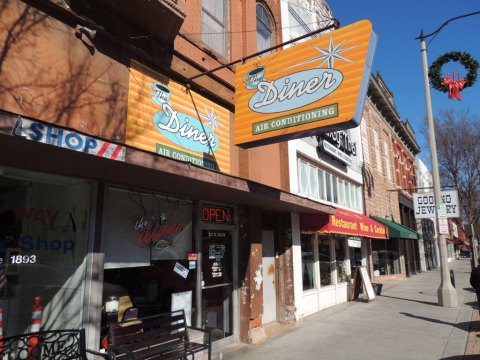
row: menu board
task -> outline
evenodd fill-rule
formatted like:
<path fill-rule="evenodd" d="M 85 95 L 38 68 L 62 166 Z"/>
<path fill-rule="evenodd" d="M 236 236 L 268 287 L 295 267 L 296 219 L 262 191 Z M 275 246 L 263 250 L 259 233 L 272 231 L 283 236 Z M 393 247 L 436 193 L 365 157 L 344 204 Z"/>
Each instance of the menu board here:
<path fill-rule="evenodd" d="M 355 274 L 353 278 L 352 291 L 351 300 L 359 299 L 358 298 L 362 285 L 366 292 L 367 298 L 369 302 L 375 299 L 375 293 L 367 271 L 366 266 L 356 266 Z"/>
<path fill-rule="evenodd" d="M 361 268 L 360 266 L 360 273 L 363 281 L 364 287 L 367 293 L 367 296 L 369 301 L 375 299 L 375 295 L 366 267 L 362 266 Z"/>
<path fill-rule="evenodd" d="M 184 292 L 172 293 L 171 298 L 171 311 L 182 310 L 183 308 L 186 318 L 187 326 L 191 326 L 192 301 L 192 291 L 186 291 Z"/>

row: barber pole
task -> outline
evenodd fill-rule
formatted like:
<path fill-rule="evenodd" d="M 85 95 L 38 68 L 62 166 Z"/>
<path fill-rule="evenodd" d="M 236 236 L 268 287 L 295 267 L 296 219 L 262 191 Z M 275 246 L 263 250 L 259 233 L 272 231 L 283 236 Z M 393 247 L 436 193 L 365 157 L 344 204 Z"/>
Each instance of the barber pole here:
<path fill-rule="evenodd" d="M 30 331 L 31 333 L 35 333 L 40 331 L 41 322 L 42 318 L 42 307 L 40 303 L 41 301 L 41 297 L 37 295 L 34 299 L 35 303 L 32 309 L 32 315 Z M 37 358 L 38 354 L 39 348 L 38 349 L 39 340 L 38 336 L 31 336 L 28 340 L 27 344 L 28 358 L 29 360 Z"/>

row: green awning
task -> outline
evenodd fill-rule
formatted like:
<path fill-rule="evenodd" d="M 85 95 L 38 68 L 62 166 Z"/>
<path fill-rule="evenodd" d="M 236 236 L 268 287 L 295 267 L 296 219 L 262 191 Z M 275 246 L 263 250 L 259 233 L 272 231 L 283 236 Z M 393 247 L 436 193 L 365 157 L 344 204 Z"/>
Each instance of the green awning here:
<path fill-rule="evenodd" d="M 398 238 L 416 240 L 420 239 L 419 234 L 413 230 L 403 225 L 396 223 L 392 221 L 377 217 L 373 216 L 369 216 L 373 219 L 385 225 L 389 228 L 389 234 L 390 238 Z"/>

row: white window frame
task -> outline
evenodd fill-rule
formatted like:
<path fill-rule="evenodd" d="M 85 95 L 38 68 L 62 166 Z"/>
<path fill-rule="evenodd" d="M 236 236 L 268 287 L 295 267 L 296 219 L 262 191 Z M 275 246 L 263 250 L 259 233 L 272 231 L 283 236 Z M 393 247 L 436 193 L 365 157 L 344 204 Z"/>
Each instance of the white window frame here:
<path fill-rule="evenodd" d="M 373 128 L 372 131 L 374 149 L 376 164 L 377 171 L 382 174 L 382 153 L 381 151 L 379 139 L 377 131 Z"/>
<path fill-rule="evenodd" d="M 385 173 L 387 177 L 388 180 L 391 180 L 392 178 L 390 162 L 390 150 L 389 152 L 388 142 L 384 140 L 383 143 L 383 153 L 384 161 Z"/>
<path fill-rule="evenodd" d="M 366 164 L 370 164 L 370 149 L 369 144 L 368 131 L 366 122 L 364 118 L 362 118 L 361 125 L 361 132 L 362 142 L 364 143 L 364 147 L 362 147 L 366 150 L 363 152 L 364 157 L 364 161 Z"/>
<path fill-rule="evenodd" d="M 329 202 L 333 204 L 353 209 L 360 212 L 362 207 L 361 187 L 347 180 L 341 178 L 332 173 L 320 168 L 314 163 L 307 160 L 298 156 L 297 161 L 298 193 L 304 196 L 317 200 L 321 200 Z"/>
<path fill-rule="evenodd" d="M 256 27 L 257 33 L 257 52 L 265 50 L 274 46 L 275 40 L 274 23 L 270 13 L 265 5 L 257 1 L 256 6 L 256 13 L 257 29 Z M 258 23 L 259 21 L 267 30 L 270 34 L 270 44 L 267 46 L 261 46 L 260 42 L 258 41 L 260 36 L 259 32 Z M 265 23 L 259 16 L 259 8 L 263 10 L 264 14 L 268 17 L 269 24 Z M 271 51 L 260 55 L 265 56 L 271 53 Z"/>

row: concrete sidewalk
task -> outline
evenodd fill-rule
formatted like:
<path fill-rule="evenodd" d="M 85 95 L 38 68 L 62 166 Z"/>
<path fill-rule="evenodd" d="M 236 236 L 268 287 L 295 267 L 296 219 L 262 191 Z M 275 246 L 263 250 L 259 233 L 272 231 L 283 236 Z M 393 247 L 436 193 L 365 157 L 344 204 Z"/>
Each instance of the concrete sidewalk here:
<path fill-rule="evenodd" d="M 214 352 L 214 359 L 257 360 L 273 359 L 277 360 L 306 359 L 433 359 L 457 360 L 462 359 L 476 360 L 477 355 L 465 355 L 473 309 L 476 305 L 475 293 L 470 289 L 469 278 L 471 267 L 469 259 L 461 259 L 449 263 L 449 268 L 454 270 L 458 302 L 458 308 L 438 307 L 437 292 L 440 282 L 440 270 L 434 270 L 415 275 L 405 280 L 384 283 L 381 295 L 371 302 L 350 302 L 335 306 L 308 317 L 295 326 L 277 325 L 277 333 L 271 335 L 267 342 L 257 345 L 231 345 Z M 278 326 L 283 329 L 278 332 Z"/>

